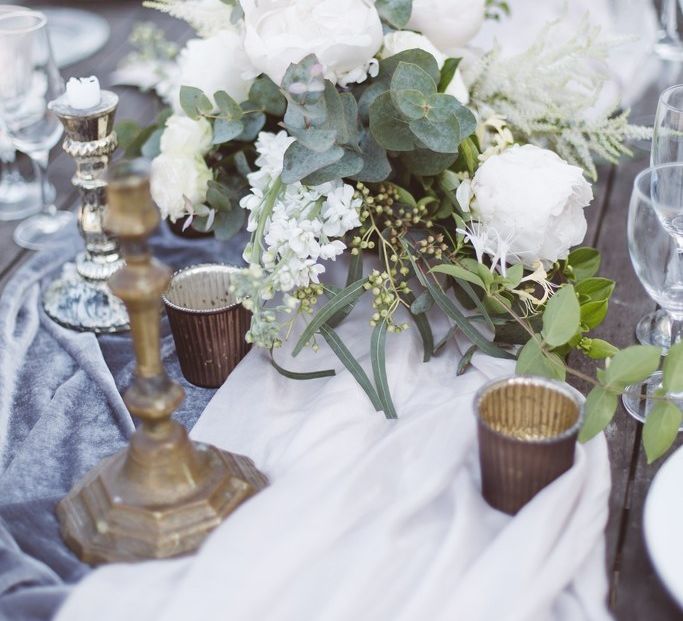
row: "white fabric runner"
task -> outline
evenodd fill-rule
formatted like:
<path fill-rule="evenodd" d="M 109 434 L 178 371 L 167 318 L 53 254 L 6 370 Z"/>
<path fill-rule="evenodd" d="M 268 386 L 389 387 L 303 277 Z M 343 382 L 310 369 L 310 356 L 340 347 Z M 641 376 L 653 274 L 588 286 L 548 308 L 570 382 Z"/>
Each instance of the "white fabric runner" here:
<path fill-rule="evenodd" d="M 234 621 L 310 621 L 558 620 L 607 619 L 603 530 L 607 520 L 610 477 L 604 436 L 577 448 L 575 466 L 530 502 L 514 519 L 492 509 L 481 498 L 475 422 L 472 410 L 472 395 L 487 379 L 511 373 L 512 363 L 475 354 L 473 369 L 456 378 L 457 363 L 466 344 L 450 343 L 441 356 L 423 365 L 421 344 L 415 328 L 405 334 L 388 338 L 388 374 L 400 420 L 391 422 L 375 412 L 351 375 L 342 368 L 335 377 L 308 381 L 291 381 L 276 374 L 263 351 L 252 351 L 215 396 L 192 432 L 193 437 L 250 456 L 272 481 L 271 486 L 237 510 L 207 541 L 197 555 L 185 559 L 103 567 L 91 573 L 74 591 L 58 615 L 58 621 L 135 621 L 225 618 Z M 306 351 L 294 360 L 282 350 L 277 359 L 291 370 L 339 369 L 341 365 L 325 346 L 318 355 Z M 359 356 L 368 350 L 367 314 L 360 309 L 338 329 L 350 349 Z"/>

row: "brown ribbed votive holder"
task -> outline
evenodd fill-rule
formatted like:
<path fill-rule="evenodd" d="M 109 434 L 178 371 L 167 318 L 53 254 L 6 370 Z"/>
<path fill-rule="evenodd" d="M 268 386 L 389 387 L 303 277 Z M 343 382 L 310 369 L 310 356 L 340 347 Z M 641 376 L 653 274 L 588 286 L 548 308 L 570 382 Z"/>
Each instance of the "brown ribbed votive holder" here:
<path fill-rule="evenodd" d="M 163 297 L 182 373 L 190 383 L 203 387 L 219 387 L 249 350 L 251 346 L 244 339 L 250 325 L 251 313 L 242 307 L 229 291 L 231 278 L 237 268 L 219 264 L 201 264 L 182 269 L 174 274 L 168 289 Z"/>
<path fill-rule="evenodd" d="M 475 398 L 475 412 L 478 423 L 479 453 L 482 478 L 482 495 L 492 507 L 509 514 L 515 514 L 542 489 L 572 467 L 577 436 L 582 422 L 582 404 L 573 389 L 559 382 L 538 377 L 517 376 L 490 382 L 481 388 Z"/>

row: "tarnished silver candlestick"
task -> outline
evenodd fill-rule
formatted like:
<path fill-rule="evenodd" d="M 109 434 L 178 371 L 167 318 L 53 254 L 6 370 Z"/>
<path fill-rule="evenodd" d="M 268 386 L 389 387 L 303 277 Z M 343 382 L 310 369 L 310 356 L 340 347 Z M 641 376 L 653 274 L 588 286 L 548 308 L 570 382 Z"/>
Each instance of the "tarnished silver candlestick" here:
<path fill-rule="evenodd" d="M 78 217 L 79 230 L 85 242 L 85 251 L 76 256 L 75 263 L 67 263 L 60 278 L 51 284 L 45 292 L 43 302 L 46 313 L 58 323 L 75 330 L 106 333 L 129 330 L 127 310 L 121 300 L 114 296 L 106 282 L 124 263 L 120 255 L 117 241 L 103 231 L 103 215 L 107 204 L 106 177 L 110 159 L 117 146 L 117 138 L 113 128 L 118 96 L 110 91 L 102 90 L 100 103 L 96 107 L 84 110 L 72 108 L 64 95 L 50 103 L 50 108 L 59 118 L 65 129 L 64 151 L 76 160 L 77 170 L 72 182 L 79 190 L 81 202 Z"/>

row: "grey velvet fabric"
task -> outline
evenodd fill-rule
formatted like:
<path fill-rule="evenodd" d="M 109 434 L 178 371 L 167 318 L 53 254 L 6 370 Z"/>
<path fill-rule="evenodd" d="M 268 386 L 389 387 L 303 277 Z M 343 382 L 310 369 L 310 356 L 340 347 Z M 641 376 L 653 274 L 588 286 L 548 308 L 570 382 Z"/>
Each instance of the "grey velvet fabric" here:
<path fill-rule="evenodd" d="M 0 620 L 33 621 L 51 619 L 71 586 L 89 571 L 60 540 L 54 506 L 88 469 L 123 446 L 134 426 L 118 392 L 129 384 L 134 365 L 130 339 L 127 334 L 99 336 L 69 331 L 53 323 L 42 311 L 39 291 L 57 275 L 79 243 L 75 235 L 71 252 L 37 254 L 15 274 L 0 297 Z M 173 236 L 164 225 L 152 239 L 156 256 L 175 268 L 199 262 L 240 263 L 241 239 L 225 243 L 213 239 L 187 240 Z M 162 325 L 162 353 L 168 373 L 182 384 L 188 396 L 174 417 L 190 429 L 215 391 L 192 386 L 182 378 L 165 316 Z"/>

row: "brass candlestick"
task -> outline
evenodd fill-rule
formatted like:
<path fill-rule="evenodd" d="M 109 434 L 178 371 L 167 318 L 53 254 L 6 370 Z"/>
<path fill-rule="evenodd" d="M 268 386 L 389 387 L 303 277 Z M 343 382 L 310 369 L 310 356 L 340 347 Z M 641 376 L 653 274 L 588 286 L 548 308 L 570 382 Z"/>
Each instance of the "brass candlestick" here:
<path fill-rule="evenodd" d="M 123 397 L 129 411 L 142 421 L 126 449 L 104 460 L 87 474 L 56 507 L 64 539 L 80 558 L 89 563 L 129 561 L 173 556 L 194 550 L 215 527 L 244 500 L 264 487 L 268 482 L 248 458 L 228 453 L 209 445 L 190 441 L 184 427 L 169 418 L 184 398 L 183 389 L 166 375 L 162 365 L 160 351 L 160 297 L 169 285 L 171 271 L 152 257 L 147 246 L 147 238 L 158 225 L 161 217 L 150 199 L 148 164 L 143 160 L 116 164 L 111 171 L 108 193 L 109 208 L 105 216 L 105 226 L 119 237 L 127 265 L 110 278 L 111 290 L 124 301 L 128 309 L 137 365 L 133 382 Z"/>
<path fill-rule="evenodd" d="M 124 264 L 119 252 L 118 242 L 104 232 L 102 224 L 106 203 L 106 176 L 110 160 L 117 146 L 117 138 L 113 128 L 118 99 L 114 92 L 103 90 L 99 106 L 85 110 L 73 109 L 64 95 L 50 103 L 50 109 L 57 115 L 65 129 L 64 151 L 76 160 L 77 168 L 72 183 L 79 189 L 80 203 L 78 215 L 78 226 L 85 243 L 85 251 L 78 254 L 74 263 L 66 263 L 61 276 L 44 291 L 43 303 L 46 313 L 57 322 L 71 329 L 101 333 L 120 332 L 128 329 L 128 317 L 123 302 L 114 296 L 107 285 L 107 280 Z"/>

